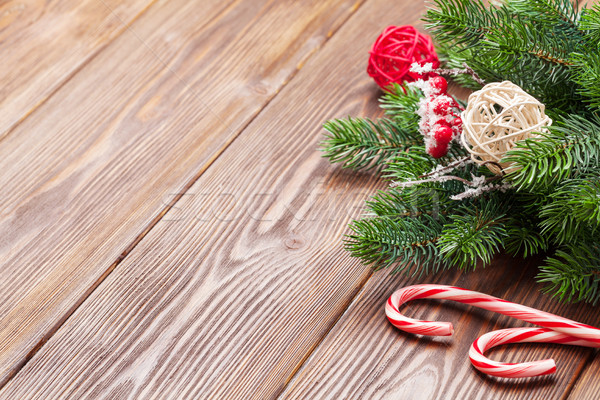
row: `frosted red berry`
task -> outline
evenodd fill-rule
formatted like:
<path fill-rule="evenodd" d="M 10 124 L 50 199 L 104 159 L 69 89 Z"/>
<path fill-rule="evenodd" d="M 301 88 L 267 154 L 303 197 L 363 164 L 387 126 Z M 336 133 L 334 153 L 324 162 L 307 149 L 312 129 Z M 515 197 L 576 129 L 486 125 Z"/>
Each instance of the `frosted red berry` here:
<path fill-rule="evenodd" d="M 457 135 L 460 135 L 462 132 L 463 123 L 461 118 L 459 117 L 456 118 L 451 122 L 452 128 Z"/>
<path fill-rule="evenodd" d="M 429 81 L 430 85 L 435 90 L 433 91 L 439 94 L 445 94 L 448 86 L 446 79 L 440 76 L 435 76 L 437 77 L 432 77 Z"/>
<path fill-rule="evenodd" d="M 436 102 L 433 109 L 434 113 L 438 115 L 446 115 L 450 112 L 451 105 L 450 101 L 449 101 L 445 99 L 440 99 L 436 101 Z"/>
<path fill-rule="evenodd" d="M 452 126 L 457 128 L 460 129 L 462 128 L 463 123 L 461 118 L 459 117 L 458 117 L 454 119 L 453 120 L 451 123 Z"/>
<path fill-rule="evenodd" d="M 451 127 L 451 123 L 446 120 L 446 118 L 440 118 L 434 123 L 439 126 L 449 127 L 449 128 Z"/>
<path fill-rule="evenodd" d="M 434 133 L 434 137 L 437 143 L 440 144 L 444 144 L 446 145 L 451 141 L 453 136 L 453 132 L 451 128 L 443 126 L 438 126 L 435 131 Z"/>
<path fill-rule="evenodd" d="M 448 151 L 448 144 L 437 143 L 435 146 L 432 146 L 428 148 L 428 153 L 433 157 L 437 159 L 442 157 L 446 155 Z"/>

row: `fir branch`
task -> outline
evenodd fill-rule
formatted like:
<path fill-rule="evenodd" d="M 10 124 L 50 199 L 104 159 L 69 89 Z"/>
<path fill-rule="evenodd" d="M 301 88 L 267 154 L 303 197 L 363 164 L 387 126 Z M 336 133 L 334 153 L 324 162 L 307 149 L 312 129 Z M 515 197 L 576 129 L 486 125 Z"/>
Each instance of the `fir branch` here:
<path fill-rule="evenodd" d="M 600 4 L 595 4 L 592 8 L 588 9 L 584 9 L 582 13 L 579 28 L 586 36 L 589 45 L 600 45 Z"/>
<path fill-rule="evenodd" d="M 399 85 L 395 83 L 391 86 L 391 91 L 385 93 L 380 100 L 380 106 L 385 112 L 386 116 L 393 120 L 404 130 L 415 132 L 419 130 L 419 122 L 420 118 L 417 112 L 420 100 L 423 98 L 423 94 L 419 89 L 412 85 Z"/>
<path fill-rule="evenodd" d="M 450 43 L 436 43 L 436 51 L 441 62 L 446 68 L 453 69 L 460 69 L 468 61 L 472 61 L 475 57 L 470 48 L 454 45 Z M 471 75 L 461 74 L 453 77 L 452 80 L 459 84 L 459 85 L 469 89 L 476 90 L 481 89 L 481 84 L 476 81 Z M 489 73 L 485 75 L 489 78 L 493 74 Z M 479 72 L 482 68 L 478 68 Z"/>
<path fill-rule="evenodd" d="M 581 232 L 594 231 L 600 227 L 600 176 L 597 171 L 595 173 L 587 174 L 578 178 L 565 181 L 560 185 L 549 195 L 548 202 L 541 209 L 539 214 L 542 219 L 541 226 L 543 235 L 552 236 L 555 243 L 560 244 L 581 240 Z"/>
<path fill-rule="evenodd" d="M 426 153 L 418 127 L 419 119 L 417 112 L 423 93 L 414 87 L 398 85 L 380 101 L 388 119 L 375 122 L 365 119 L 333 120 L 326 125 L 327 137 L 323 144 L 326 158 L 355 169 L 384 168 L 383 176 L 406 185 L 414 181 L 419 185 L 380 191 L 367 202 L 367 218 L 352 223 L 344 244 L 352 255 L 377 268 L 391 267 L 395 270 L 417 275 L 454 265 L 463 269 L 489 263 L 494 255 L 502 249 L 512 254 L 527 256 L 558 247 L 542 269 L 539 279 L 549 284 L 548 290 L 563 298 L 598 302 L 600 296 L 600 142 L 600 6 L 578 12 L 578 7 L 565 0 L 511 0 L 486 8 L 481 0 L 433 0 L 437 7 L 428 11 L 426 20 L 438 38 L 438 50 L 445 67 L 458 68 L 465 62 L 486 82 L 511 80 L 546 104 L 546 113 L 554 119 L 554 124 L 538 137 L 518 142 L 502 161 L 512 163 L 507 175 L 494 177 L 473 163 L 463 163 L 460 159 L 467 156 L 466 149 L 452 146 L 447 156 L 436 160 Z M 471 76 L 458 75 L 456 81 L 476 89 L 480 87 Z M 503 189 L 511 183 L 517 190 L 507 192 L 486 189 Z M 466 196 L 484 191 L 478 198 Z M 501 185 L 486 180 L 501 180 Z"/>
<path fill-rule="evenodd" d="M 354 221 L 350 226 L 354 234 L 348 235 L 345 241 L 345 247 L 355 257 L 360 258 L 364 263 L 371 264 L 375 270 L 394 266 L 393 273 L 402 272 L 408 273 L 412 270 L 412 276 L 420 276 L 424 273 L 435 272 L 447 266 L 435 245 L 441 232 L 442 222 L 425 215 L 417 218 L 392 219 L 388 218 L 373 218 Z"/>
<path fill-rule="evenodd" d="M 549 110 L 561 110 L 576 111 L 582 107 L 581 103 L 576 95 L 577 86 L 572 83 L 574 63 L 569 57 L 572 52 L 579 47 L 580 41 L 572 38 L 563 31 L 548 30 L 522 20 L 519 16 L 515 16 L 512 22 L 507 21 L 490 32 L 480 43 L 482 50 L 482 60 L 493 67 L 495 75 L 499 75 L 502 80 L 509 80 L 518 85 L 545 104 Z M 477 63 L 473 66 L 477 68 Z"/>
<path fill-rule="evenodd" d="M 418 217 L 423 215 L 427 215 L 435 219 L 439 219 L 440 214 L 447 215 L 454 203 L 449 197 L 449 193 L 453 193 L 455 189 L 451 183 L 450 183 L 442 185 L 422 185 L 404 189 L 393 189 L 378 192 L 371 200 L 367 201 L 367 205 L 369 212 L 379 217 L 384 217 L 396 220 L 408 217 Z"/>
<path fill-rule="evenodd" d="M 585 46 L 585 36 L 577 29 L 578 17 L 577 11 L 567 7 L 564 0 L 516 0 L 508 5 L 491 6 L 486 8 L 481 1 L 461 0 L 435 0 L 437 8 L 428 10 L 425 19 L 441 44 L 443 57 L 452 61 L 448 65 L 454 68 L 465 61 L 487 82 L 510 80 L 544 103 L 553 115 L 560 115 L 566 112 L 578 112 L 585 109 L 577 87 L 573 82 L 576 65 L 570 57 L 571 53 Z M 473 87 L 471 79 L 462 77 L 459 81 Z M 543 9 L 552 6 L 552 11 Z"/>
<path fill-rule="evenodd" d="M 517 17 L 515 21 L 498 26 L 485 37 L 481 43 L 488 49 L 500 53 L 514 54 L 518 57 L 502 57 L 502 68 L 519 65 L 522 61 L 519 57 L 532 56 L 546 62 L 541 66 L 562 67 L 561 74 L 568 76 L 569 69 L 565 68 L 573 65 L 568 59 L 568 55 L 577 48 L 580 43 L 562 31 L 556 32 L 550 32 L 538 26 L 531 25 Z"/>
<path fill-rule="evenodd" d="M 516 143 L 514 148 L 504 157 L 503 162 L 509 162 L 514 163 L 507 177 L 518 190 L 541 191 L 547 191 L 557 183 L 591 169 L 600 167 L 600 119 L 594 118 L 586 119 L 577 115 L 570 115 L 562 123 L 549 127 L 550 132 L 544 134 L 540 137 L 523 140 Z"/>
<path fill-rule="evenodd" d="M 568 0 L 506 0 L 507 7 L 522 16 L 528 18 L 533 24 L 538 25 L 543 24 L 545 27 L 559 29 L 557 28 L 568 29 L 571 35 L 578 34 L 580 16 L 578 4 Z"/>
<path fill-rule="evenodd" d="M 510 217 L 507 223 L 507 237 L 505 240 L 505 250 L 514 256 L 518 256 L 527 257 L 548 250 L 549 246 L 548 237 L 540 232 L 537 226 L 538 221 L 527 213 L 519 213 Z"/>
<path fill-rule="evenodd" d="M 466 151 L 463 147 L 455 146 L 451 146 L 447 155 L 439 159 L 435 159 L 428 154 L 422 145 L 412 147 L 403 153 L 399 153 L 390 158 L 386 163 L 386 167 L 383 172 L 385 178 L 394 181 L 403 181 L 420 179 L 426 177 L 436 174 L 435 168 L 439 165 L 447 165 L 456 163 L 456 167 L 462 166 L 465 173 L 460 176 L 463 177 L 468 176 L 477 169 L 473 164 L 461 163 L 456 161 L 464 160 Z M 452 171 L 454 167 L 450 168 L 445 171 Z"/>
<path fill-rule="evenodd" d="M 581 52 L 571 54 L 571 59 L 576 67 L 576 73 L 573 79 L 578 85 L 577 92 L 583 97 L 585 102 L 590 104 L 593 110 L 600 108 L 600 44 L 596 45 L 589 45 L 592 47 L 591 51 Z"/>
<path fill-rule="evenodd" d="M 352 118 L 327 121 L 324 126 L 327 133 L 326 138 L 322 143 L 324 154 L 332 163 L 342 163 L 344 168 L 351 168 L 355 170 L 368 170 L 374 168 L 380 170 L 383 166 L 385 161 L 394 155 L 407 149 L 421 141 L 420 135 L 414 132 L 410 132 L 401 128 L 397 124 L 385 118 L 373 123 L 370 119 Z"/>
<path fill-rule="evenodd" d="M 464 207 L 456 214 L 449 216 L 450 222 L 445 225 L 439 241 L 440 250 L 446 260 L 462 269 L 470 267 L 474 268 L 480 259 L 485 267 L 489 263 L 493 256 L 503 247 L 503 243 L 507 235 L 504 216 L 495 202 L 486 202 L 482 208 L 475 207 L 471 208 Z"/>
<path fill-rule="evenodd" d="M 421 146 L 414 146 L 404 152 L 396 154 L 386 162 L 386 168 L 384 171 L 384 175 L 386 179 L 395 180 L 404 180 L 413 179 L 430 171 L 436 164 L 435 160 L 427 153 L 425 147 Z"/>
<path fill-rule="evenodd" d="M 500 25 L 502 20 L 501 12 L 496 8 L 491 6 L 489 11 L 481 0 L 434 0 L 435 8 L 429 8 L 423 20 L 426 24 L 426 28 L 434 34 L 439 43 L 450 43 L 463 47 L 467 47 L 477 45 L 486 35 L 493 28 Z"/>
<path fill-rule="evenodd" d="M 549 285 L 543 291 L 552 294 L 562 300 L 573 301 L 585 301 L 597 304 L 600 299 L 600 247 L 598 243 L 599 237 L 589 237 L 588 241 L 582 241 L 563 246 L 557 250 L 555 254 L 547 258 L 538 275 L 538 281 Z"/>

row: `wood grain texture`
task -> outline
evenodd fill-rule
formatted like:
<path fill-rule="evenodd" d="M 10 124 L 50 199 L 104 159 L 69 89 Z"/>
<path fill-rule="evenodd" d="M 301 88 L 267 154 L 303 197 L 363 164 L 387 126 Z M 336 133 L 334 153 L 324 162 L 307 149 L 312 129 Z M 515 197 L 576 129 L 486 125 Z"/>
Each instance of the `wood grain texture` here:
<path fill-rule="evenodd" d="M 134 19 L 151 5 L 155 0 L 80 0 L 52 1 L 30 0 L 8 0 L 0 2 L 0 58 L 2 65 L 0 74 L 0 140 L 20 121 L 49 96 L 109 42 L 123 32 Z"/>
<path fill-rule="evenodd" d="M 20 368 L 128 252 L 153 224 L 296 72 L 298 67 L 356 10 L 357 4 L 350 0 L 304 1 L 218 1 L 160 0 L 98 55 L 0 143 L 0 199 L 0 261 L 0 385 Z"/>
<path fill-rule="evenodd" d="M 589 358 L 583 367 L 582 373 L 578 377 L 573 389 L 565 398 L 572 400 L 597 400 L 600 396 L 600 381 L 598 377 L 600 369 L 600 361 L 599 352 L 595 351 Z"/>
<path fill-rule="evenodd" d="M 268 398 L 277 397 L 289 379 L 338 318 L 371 272 L 348 257 L 340 245 L 348 221 L 360 213 L 364 198 L 373 193 L 376 179 L 331 167 L 316 148 L 322 137 L 321 122 L 335 116 L 375 114 L 378 93 L 364 70 L 366 52 L 384 24 L 417 22 L 421 9 L 407 2 L 391 8 L 386 0 L 370 0 L 349 20 L 194 184 L 169 213 L 146 236 L 2 391 L 0 398 L 102 398 L 116 396 L 123 398 Z"/>
<path fill-rule="evenodd" d="M 492 330 L 528 324 L 490 312 L 456 303 L 431 300 L 412 301 L 402 309 L 411 317 L 428 320 L 452 321 L 455 328 L 454 336 L 446 338 L 429 338 L 403 333 L 392 326 L 386 319 L 384 309 L 385 301 L 397 288 L 416 283 L 432 283 L 447 284 L 483 291 L 489 294 L 588 323 L 598 325 L 600 318 L 592 306 L 561 304 L 547 296 L 539 293 L 540 285 L 533 284 L 538 260 L 521 263 L 510 257 L 499 257 L 487 268 L 460 274 L 455 271 L 449 271 L 418 281 L 398 276 L 390 276 L 385 270 L 375 274 L 323 342 L 307 361 L 280 399 L 304 399 L 308 398 L 331 399 L 511 399 L 560 399 L 570 388 L 584 364 L 593 350 L 559 345 L 504 345 L 489 352 L 490 358 L 511 362 L 517 362 L 548 358 L 555 358 L 559 370 L 552 376 L 529 379 L 511 380 L 489 377 L 473 369 L 468 359 L 468 350 L 475 338 Z"/>

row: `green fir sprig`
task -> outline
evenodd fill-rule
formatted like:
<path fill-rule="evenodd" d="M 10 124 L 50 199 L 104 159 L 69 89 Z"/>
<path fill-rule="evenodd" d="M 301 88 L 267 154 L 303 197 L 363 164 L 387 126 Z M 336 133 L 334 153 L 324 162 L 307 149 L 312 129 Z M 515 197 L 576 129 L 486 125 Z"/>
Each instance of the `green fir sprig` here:
<path fill-rule="evenodd" d="M 554 120 L 552 125 L 534 137 L 516 143 L 501 161 L 512 164 L 505 175 L 494 175 L 486 167 L 471 162 L 465 149 L 455 143 L 442 159 L 433 159 L 425 149 L 416 112 L 424 93 L 410 85 L 393 85 L 379 103 L 387 116 L 377 121 L 361 118 L 349 118 L 330 121 L 325 125 L 324 155 L 333 163 L 357 170 L 373 170 L 392 185 L 386 190 L 378 191 L 368 200 L 363 218 L 352 223 L 344 245 L 351 254 L 377 269 L 384 268 L 417 276 L 451 267 L 467 269 L 488 265 L 496 254 L 504 252 L 520 257 L 540 254 L 545 256 L 538 278 L 549 292 L 564 300 L 598 303 L 600 297 L 600 7 L 585 8 L 566 0 L 509 0 L 489 6 L 478 0 L 435 0 L 423 19 L 436 39 L 441 60 L 446 68 L 462 68 L 465 62 L 487 82 L 510 80 L 545 104 L 547 114 Z M 467 75 L 455 78 L 459 84 L 474 89 L 482 87 Z"/>

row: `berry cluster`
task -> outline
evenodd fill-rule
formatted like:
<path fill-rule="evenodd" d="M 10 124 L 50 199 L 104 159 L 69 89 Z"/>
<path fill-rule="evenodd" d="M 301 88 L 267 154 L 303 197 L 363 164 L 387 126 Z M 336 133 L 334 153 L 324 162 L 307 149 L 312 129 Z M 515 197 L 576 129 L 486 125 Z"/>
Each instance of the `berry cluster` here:
<path fill-rule="evenodd" d="M 420 132 L 424 135 L 427 152 L 434 158 L 440 158 L 447 154 L 450 142 L 461 134 L 462 130 L 462 121 L 459 115 L 461 107 L 451 96 L 447 95 L 447 80 L 440 76 L 436 76 L 424 81 L 422 88 L 426 97 L 422 100 L 418 114 L 421 116 L 420 126 Z"/>

